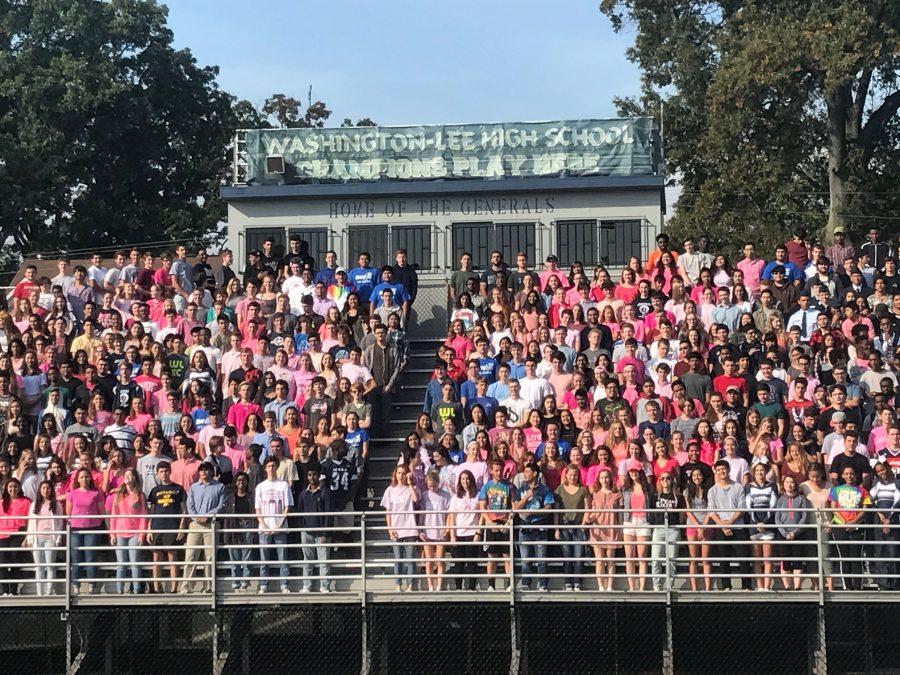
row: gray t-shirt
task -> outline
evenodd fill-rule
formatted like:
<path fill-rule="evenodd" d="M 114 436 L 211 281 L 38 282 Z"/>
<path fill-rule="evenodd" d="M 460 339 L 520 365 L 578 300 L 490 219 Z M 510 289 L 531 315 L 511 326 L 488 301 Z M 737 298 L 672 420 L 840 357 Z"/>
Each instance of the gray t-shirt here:
<path fill-rule="evenodd" d="M 170 276 L 173 276 L 177 278 L 183 290 L 187 293 L 192 292 L 194 285 L 191 277 L 192 273 L 192 269 L 186 261 L 176 260 L 172 264 L 170 270 Z"/>
<path fill-rule="evenodd" d="M 707 393 L 711 393 L 712 389 L 711 378 L 707 375 L 697 374 L 686 371 L 679 379 L 684 383 L 687 396 L 705 403 Z"/>
<path fill-rule="evenodd" d="M 137 460 L 137 471 L 142 481 L 141 486 L 145 497 L 149 497 L 150 493 L 154 487 L 158 485 L 156 470 L 157 466 L 163 462 L 171 462 L 169 458 L 163 455 L 155 456 L 148 454 Z"/>
<path fill-rule="evenodd" d="M 725 520 L 729 520 L 734 517 L 735 512 L 743 510 L 745 506 L 745 486 L 739 483 L 731 482 L 726 488 L 715 484 L 710 488 L 707 496 L 708 502 L 708 508 L 712 511 L 716 512 L 720 519 Z"/>

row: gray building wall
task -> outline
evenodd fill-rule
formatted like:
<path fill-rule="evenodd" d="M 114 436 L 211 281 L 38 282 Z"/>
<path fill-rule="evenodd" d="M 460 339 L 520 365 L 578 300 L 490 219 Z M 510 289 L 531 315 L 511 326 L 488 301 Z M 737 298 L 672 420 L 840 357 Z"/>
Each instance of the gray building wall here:
<path fill-rule="evenodd" d="M 350 238 L 388 259 L 374 262 L 392 262 L 394 248 L 403 244 L 409 249 L 411 262 L 420 265 L 420 290 L 410 331 L 412 336 L 436 336 L 445 334 L 447 318 L 446 281 L 458 262 L 457 252 L 463 242 L 483 252 L 499 248 L 512 252 L 523 247 L 539 268 L 546 255 L 560 252 L 560 246 L 569 246 L 571 251 L 597 251 L 599 261 L 614 269 L 622 265 L 614 257 L 626 251 L 645 257 L 662 227 L 663 207 L 661 185 L 630 189 L 524 190 L 465 192 L 446 192 L 379 195 L 283 196 L 261 199 L 253 188 L 233 188 L 223 195 L 228 201 L 228 245 L 234 252 L 238 270 L 243 270 L 248 250 L 259 245 L 262 235 L 274 235 L 279 242 L 286 242 L 290 232 L 300 231 L 311 244 L 310 253 L 319 260 L 327 249 L 337 250 L 339 263 L 349 268 L 356 265 L 356 252 Z M 243 198 L 242 190 L 248 190 L 255 198 Z M 416 259 L 415 250 L 427 259 Z M 589 268 L 596 260 L 584 260 Z"/>

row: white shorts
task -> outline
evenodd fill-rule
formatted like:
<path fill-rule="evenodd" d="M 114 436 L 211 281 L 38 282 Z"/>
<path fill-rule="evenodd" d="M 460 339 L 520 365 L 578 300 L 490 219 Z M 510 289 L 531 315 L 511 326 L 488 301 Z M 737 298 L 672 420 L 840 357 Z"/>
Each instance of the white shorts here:
<path fill-rule="evenodd" d="M 647 518 L 632 518 L 624 521 L 623 534 L 625 536 L 640 537 L 645 537 L 649 538 L 651 535 L 651 528 L 647 527 Z"/>

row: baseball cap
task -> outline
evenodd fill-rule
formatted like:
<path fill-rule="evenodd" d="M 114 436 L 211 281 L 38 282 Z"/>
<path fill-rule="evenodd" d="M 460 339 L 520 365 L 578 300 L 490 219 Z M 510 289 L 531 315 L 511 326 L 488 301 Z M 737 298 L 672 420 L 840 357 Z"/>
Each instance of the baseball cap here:
<path fill-rule="evenodd" d="M 834 229 L 834 234 L 843 233 L 845 233 L 845 229 L 843 226 L 839 226 Z"/>
<path fill-rule="evenodd" d="M 641 463 L 637 460 L 632 458 L 627 461 L 626 466 L 627 471 L 641 471 L 642 467 Z"/>
<path fill-rule="evenodd" d="M 346 274 L 347 272 L 345 268 L 341 267 L 337 267 L 335 271 L 335 274 Z"/>
<path fill-rule="evenodd" d="M 785 271 L 785 267 L 781 265 L 776 265 L 778 266 L 773 267 L 772 272 L 773 274 L 777 273 L 784 274 L 786 270 Z"/>

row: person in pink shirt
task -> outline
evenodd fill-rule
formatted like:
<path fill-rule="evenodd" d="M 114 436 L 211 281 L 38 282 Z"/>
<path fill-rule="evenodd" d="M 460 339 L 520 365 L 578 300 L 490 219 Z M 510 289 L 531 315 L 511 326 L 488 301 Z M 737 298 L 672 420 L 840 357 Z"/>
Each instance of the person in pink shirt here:
<path fill-rule="evenodd" d="M 558 268 L 558 257 L 554 255 L 550 255 L 546 257 L 545 269 L 539 275 L 540 286 L 543 290 L 547 288 L 548 279 L 555 276 L 559 281 L 561 287 L 565 289 L 569 288 L 570 284 L 569 280 L 566 274 Z"/>
<path fill-rule="evenodd" d="M 238 434 L 234 427 L 230 426 L 226 426 L 223 435 L 224 443 L 222 451 L 222 455 L 226 457 L 231 461 L 233 472 L 235 475 L 245 470 L 246 462 L 246 448 L 238 444 Z"/>
<path fill-rule="evenodd" d="M 31 501 L 23 495 L 21 483 L 17 478 L 10 478 L 4 486 L 2 498 L 0 498 L 0 561 L 0 573 L 5 581 L 0 585 L 4 594 L 18 595 L 19 589 L 18 579 L 23 578 L 24 568 L 16 566 L 27 562 L 23 545 Z"/>
<path fill-rule="evenodd" d="M 556 398 L 561 402 L 565 394 L 569 390 L 572 380 L 572 374 L 564 372 L 564 366 L 566 359 L 565 355 L 560 352 L 555 352 L 551 361 L 552 365 L 550 374 L 547 378 L 554 390 Z"/>
<path fill-rule="evenodd" d="M 199 480 L 199 470 L 200 462 L 195 453 L 195 440 L 188 438 L 183 438 L 179 446 L 177 446 L 176 453 L 179 458 L 171 463 L 171 481 L 181 486 L 187 492 L 192 484 Z"/>
<path fill-rule="evenodd" d="M 252 414 L 262 417 L 263 411 L 260 405 L 251 401 L 250 398 L 251 385 L 247 382 L 242 382 L 238 389 L 240 400 L 229 408 L 227 419 L 227 423 L 239 430 L 243 430 L 247 417 Z"/>
<path fill-rule="evenodd" d="M 73 593 L 78 593 L 83 571 L 84 577 L 92 582 L 96 575 L 96 570 L 93 564 L 95 559 L 94 547 L 100 545 L 100 530 L 103 525 L 103 519 L 106 514 L 104 493 L 94 487 L 91 471 L 83 466 L 76 474 L 76 487 L 69 492 L 66 504 L 67 514 L 70 518 L 70 543 L 72 564 L 71 579 Z"/>
<path fill-rule="evenodd" d="M 742 272 L 744 280 L 744 284 L 752 298 L 758 297 L 760 292 L 762 271 L 765 267 L 765 261 L 755 255 L 755 248 L 754 244 L 748 242 L 743 247 L 744 258 L 736 263 L 735 268 Z"/>
<path fill-rule="evenodd" d="M 625 355 L 618 360 L 615 365 L 615 370 L 619 375 L 620 383 L 625 384 L 625 369 L 630 366 L 633 367 L 635 383 L 639 385 L 644 382 L 644 362 L 636 356 L 638 346 L 638 342 L 635 338 L 630 338 L 625 341 Z"/>
<path fill-rule="evenodd" d="M 139 555 L 138 546 L 145 542 L 147 525 L 147 503 L 139 484 L 139 477 L 135 469 L 126 469 L 121 485 L 107 497 L 105 505 L 107 513 L 111 515 L 109 522 L 109 540 L 111 545 L 116 546 L 116 558 L 117 562 L 116 573 L 118 593 L 130 592 L 137 594 L 140 590 L 140 569 L 137 564 Z M 124 581 L 127 577 L 129 570 L 132 578 L 130 590 Z"/>

